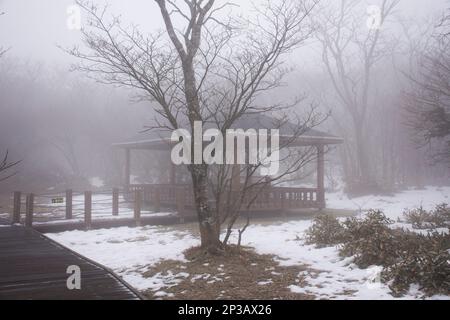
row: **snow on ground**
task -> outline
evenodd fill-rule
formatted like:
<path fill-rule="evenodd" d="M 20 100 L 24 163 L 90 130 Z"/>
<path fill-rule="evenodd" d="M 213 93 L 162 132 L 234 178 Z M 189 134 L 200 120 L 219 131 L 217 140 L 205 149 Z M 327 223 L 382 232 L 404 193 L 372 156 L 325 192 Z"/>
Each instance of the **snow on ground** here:
<path fill-rule="evenodd" d="M 293 292 L 314 294 L 319 299 L 393 299 L 388 287 L 378 281 L 381 268 L 375 266 L 366 270 L 360 269 L 352 263 L 352 259 L 343 259 L 339 257 L 337 248 L 327 248 L 319 249 L 304 244 L 302 239 L 304 232 L 311 224 L 311 220 L 301 220 L 280 224 L 251 226 L 243 236 L 243 245 L 253 246 L 258 253 L 276 255 L 281 265 L 309 265 L 311 270 L 298 275 L 306 277 L 307 286 L 301 288 L 294 283 L 289 287 Z M 145 228 L 122 228 L 84 232 L 80 231 L 49 235 L 53 239 L 90 258 L 111 268 L 137 289 L 142 290 L 152 289 L 160 296 L 165 297 L 164 287 L 175 285 L 188 275 L 180 274 L 157 275 L 148 279 L 142 275 L 149 267 L 162 260 L 183 260 L 182 251 L 199 243 L 197 238 L 186 228 L 143 227 Z M 383 210 L 387 216 L 395 220 L 401 216 L 404 209 L 422 206 L 426 209 L 431 209 L 437 204 L 449 202 L 450 188 L 437 188 L 429 187 L 423 190 L 409 190 L 392 197 L 371 196 L 351 199 L 341 194 L 331 194 L 327 196 L 329 208 L 358 210 L 377 209 Z M 421 294 L 414 286 L 403 299 L 421 298 Z M 449 299 L 450 297 L 435 296 L 434 299 Z"/>
<path fill-rule="evenodd" d="M 309 265 L 312 270 L 303 272 L 308 286 L 301 288 L 294 284 L 289 288 L 296 293 L 307 293 L 314 294 L 319 299 L 361 299 L 366 300 L 393 299 L 387 286 L 378 281 L 381 270 L 377 265 L 367 269 L 361 269 L 352 263 L 352 258 L 342 259 L 339 255 L 338 250 L 334 247 L 319 249 L 304 244 L 302 238 L 305 230 L 311 225 L 311 221 L 296 221 L 273 226 L 263 226 L 257 225 L 248 229 L 244 236 L 244 244 L 255 248 L 259 254 L 276 254 L 281 265 L 288 266 L 303 264 Z M 401 299 L 421 298 L 421 294 L 416 290 L 412 290 L 409 294 Z M 437 299 L 446 297 L 433 297 Z"/>
<path fill-rule="evenodd" d="M 422 190 L 413 189 L 396 194 L 392 196 L 367 196 L 350 199 L 343 193 L 337 193 L 327 194 L 327 207 L 334 209 L 348 209 L 361 211 L 365 211 L 371 209 L 382 209 L 387 216 L 394 220 L 402 216 L 405 209 L 412 209 L 422 206 L 426 210 L 432 209 L 438 204 L 445 203 L 450 204 L 450 187 L 427 187 Z"/>
<path fill-rule="evenodd" d="M 134 212 L 133 203 L 127 201 L 121 194 L 119 198 L 119 216 L 112 216 L 112 207 L 113 199 L 112 194 L 108 194 L 94 193 L 92 196 L 92 216 L 96 221 L 103 220 L 115 220 L 125 218 L 130 218 L 134 217 Z M 44 196 L 37 196 L 36 199 L 35 209 L 39 208 L 35 214 L 35 224 L 59 224 L 67 222 L 65 218 L 65 203 L 59 204 L 53 204 L 51 201 L 52 197 Z M 80 222 L 84 221 L 84 195 L 80 194 L 73 195 L 73 217 L 72 222 Z M 151 215 L 153 217 L 169 216 L 175 214 L 169 212 L 157 213 L 147 210 L 141 210 L 141 216 Z"/>
<path fill-rule="evenodd" d="M 147 279 L 142 276 L 142 273 L 146 272 L 149 267 L 163 260 L 184 260 L 182 252 L 191 247 L 198 244 L 198 240 L 188 233 L 160 227 L 149 227 L 133 228 L 123 227 L 122 228 L 95 230 L 86 232 L 82 231 L 65 232 L 58 234 L 47 234 L 50 238 L 72 249 L 88 258 L 108 267 L 113 270 L 133 286 L 139 290 L 158 289 L 163 286 L 163 279 L 158 277 Z"/>
<path fill-rule="evenodd" d="M 36 213 L 36 217 L 39 218 L 50 217 L 48 218 L 58 217 L 63 218 L 65 215 L 65 203 L 60 204 L 51 202 L 52 198 L 56 198 L 58 197 L 41 196 L 37 196 L 35 207 L 44 209 L 40 211 L 45 211 L 46 208 L 48 212 L 44 213 L 42 212 Z M 97 218 L 108 217 L 112 217 L 112 207 L 113 199 L 112 194 L 104 194 L 94 193 L 92 196 L 92 215 Z M 74 219 L 84 219 L 84 195 L 80 194 L 73 195 L 72 203 Z M 132 217 L 134 214 L 134 210 L 131 204 L 126 201 L 121 194 L 119 198 L 119 209 L 121 217 Z"/>
<path fill-rule="evenodd" d="M 72 223 L 84 222 L 84 194 L 74 194 L 72 202 L 73 217 L 70 221 L 65 218 L 66 205 L 65 202 L 61 203 L 52 203 L 52 199 L 60 198 L 65 199 L 65 194 L 54 195 L 36 195 L 35 198 L 34 211 L 35 209 L 33 224 L 38 226 L 43 224 L 56 225 L 65 224 L 69 221 Z M 94 221 L 98 222 L 102 221 L 117 220 L 134 217 L 134 206 L 133 202 L 127 201 L 121 194 L 119 197 L 119 216 L 113 216 L 112 211 L 113 195 L 108 193 L 93 193 L 92 198 L 92 217 Z M 144 208 L 141 212 L 141 217 L 166 217 L 176 215 L 174 212 L 154 212 Z M 0 219 L 11 220 L 11 207 L 0 207 Z M 12 204 L 12 197 L 9 197 L 7 201 Z M 25 206 L 23 202 L 22 206 L 23 210 Z"/>

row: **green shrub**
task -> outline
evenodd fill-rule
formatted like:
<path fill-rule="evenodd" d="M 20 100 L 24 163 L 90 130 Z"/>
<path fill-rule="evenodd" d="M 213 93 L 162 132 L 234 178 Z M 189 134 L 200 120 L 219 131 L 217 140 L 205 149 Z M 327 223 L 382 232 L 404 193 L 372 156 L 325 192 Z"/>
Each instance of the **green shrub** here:
<path fill-rule="evenodd" d="M 450 209 L 447 204 L 440 204 L 442 205 L 438 205 L 434 211 L 434 214 L 437 220 L 436 222 L 437 228 L 446 228 L 444 227 L 450 228 Z"/>
<path fill-rule="evenodd" d="M 390 287 L 394 294 L 399 295 L 406 293 L 409 289 L 411 284 L 419 284 L 421 290 L 430 296 L 437 294 L 450 295 L 450 256 L 449 252 L 450 246 L 450 236 L 447 234 L 442 234 L 436 232 L 426 235 L 420 235 L 416 234 L 409 237 L 405 245 L 407 249 L 399 252 L 399 257 L 398 262 L 386 267 L 382 274 L 383 281 L 390 283 Z"/>
<path fill-rule="evenodd" d="M 306 232 L 306 244 L 314 244 L 320 248 L 337 245 L 344 241 L 344 227 L 340 223 L 337 218 L 329 215 L 322 215 L 315 218 L 313 224 Z"/>
<path fill-rule="evenodd" d="M 422 208 L 415 209 L 404 212 L 403 216 L 406 222 L 412 224 L 413 228 L 420 229 L 432 229 L 450 227 L 450 209 L 447 204 L 441 204 L 436 207 L 434 211 L 427 211 Z"/>
<path fill-rule="evenodd" d="M 373 265 L 388 265 L 392 263 L 397 259 L 396 250 L 398 239 L 395 237 L 397 232 L 389 227 L 395 222 L 389 219 L 381 211 L 370 211 L 364 219 L 352 218 L 346 220 L 344 224 L 345 232 L 345 240 L 340 251 L 340 255 L 348 257 L 354 257 L 355 264 L 362 268 L 366 268 Z"/>
<path fill-rule="evenodd" d="M 395 295 L 401 295 L 407 292 L 412 284 L 418 284 L 423 292 L 428 295 L 441 294 L 450 295 L 450 235 L 436 232 L 423 235 L 399 229 L 391 229 L 393 221 L 389 219 L 380 211 L 371 210 L 364 218 L 350 218 L 341 224 L 335 217 L 321 216 L 315 219 L 313 224 L 306 234 L 306 238 L 309 245 L 314 243 L 319 247 L 323 247 L 341 244 L 340 249 L 340 255 L 347 257 L 354 257 L 354 263 L 363 269 L 373 265 L 383 266 L 382 280 L 388 284 Z M 440 205 L 433 212 L 426 215 L 432 215 L 431 220 L 427 217 L 427 221 L 433 221 L 434 226 L 438 225 L 442 226 L 442 218 L 449 214 L 447 205 Z M 425 211 L 421 209 L 409 212 L 416 222 L 424 224 Z"/>

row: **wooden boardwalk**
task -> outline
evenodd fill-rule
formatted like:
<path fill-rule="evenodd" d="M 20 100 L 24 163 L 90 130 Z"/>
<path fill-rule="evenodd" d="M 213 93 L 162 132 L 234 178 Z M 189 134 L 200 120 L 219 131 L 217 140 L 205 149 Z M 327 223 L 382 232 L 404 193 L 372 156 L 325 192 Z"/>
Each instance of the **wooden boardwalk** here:
<path fill-rule="evenodd" d="M 0 221 L 0 300 L 136 300 L 140 299 L 140 295 L 128 285 L 104 267 L 77 254 L 42 235 L 34 230 L 19 226 L 9 226 L 4 222 Z M 70 275 L 66 273 L 68 267 L 74 265 L 79 266 L 81 270 L 81 290 L 68 290 L 66 282 Z"/>

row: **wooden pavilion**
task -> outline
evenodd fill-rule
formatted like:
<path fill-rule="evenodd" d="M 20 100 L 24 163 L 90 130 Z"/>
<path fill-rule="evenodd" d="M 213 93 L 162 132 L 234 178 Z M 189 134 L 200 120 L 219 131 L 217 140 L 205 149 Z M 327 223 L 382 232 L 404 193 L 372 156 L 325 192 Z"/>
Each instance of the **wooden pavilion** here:
<path fill-rule="evenodd" d="M 125 151 L 125 175 L 124 188 L 130 193 L 140 191 L 143 197 L 143 201 L 154 206 L 158 212 L 160 208 L 172 208 L 182 215 L 186 215 L 195 211 L 192 186 L 191 184 L 180 181 L 177 176 L 176 166 L 171 163 L 170 177 L 166 183 L 148 184 L 132 184 L 131 179 L 131 160 L 132 152 L 139 150 L 155 151 L 167 153 L 167 158 L 170 159 L 171 151 L 174 145 L 168 133 L 153 133 L 142 134 L 126 141 L 114 144 L 115 147 Z M 343 139 L 317 130 L 307 130 L 288 147 L 313 147 L 317 149 L 317 185 L 313 188 L 304 188 L 269 186 L 264 191 L 260 192 L 247 211 L 251 213 L 268 212 L 279 212 L 302 209 L 326 209 L 324 180 L 325 166 L 325 150 L 326 146 L 343 144 Z M 233 128 L 238 128 L 246 130 L 251 128 L 257 130 L 274 128 L 272 119 L 264 116 L 249 117 L 244 120 L 238 121 Z M 292 137 L 292 129 L 288 125 L 280 128 L 280 139 Z M 233 190 L 238 192 L 241 178 L 236 176 L 232 182 Z"/>

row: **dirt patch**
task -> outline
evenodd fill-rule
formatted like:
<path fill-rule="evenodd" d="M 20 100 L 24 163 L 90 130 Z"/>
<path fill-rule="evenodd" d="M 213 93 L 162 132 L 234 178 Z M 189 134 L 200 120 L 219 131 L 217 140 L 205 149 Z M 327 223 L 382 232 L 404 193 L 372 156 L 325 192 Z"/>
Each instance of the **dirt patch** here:
<path fill-rule="evenodd" d="M 222 256 L 199 256 L 200 250 L 196 248 L 188 250 L 184 253 L 188 262 L 172 261 L 163 261 L 144 274 L 145 277 L 157 277 L 161 278 L 168 277 L 176 280 L 161 290 L 166 294 L 162 295 L 158 292 L 148 291 L 144 293 L 149 299 L 196 300 L 238 300 L 242 299 L 249 300 L 306 300 L 315 299 L 313 295 L 294 293 L 288 287 L 294 285 L 301 287 L 305 285 L 305 281 L 302 275 L 304 271 L 309 270 L 307 266 L 284 267 L 279 265 L 274 256 L 268 255 L 258 255 L 250 248 L 241 248 L 231 247 Z"/>

